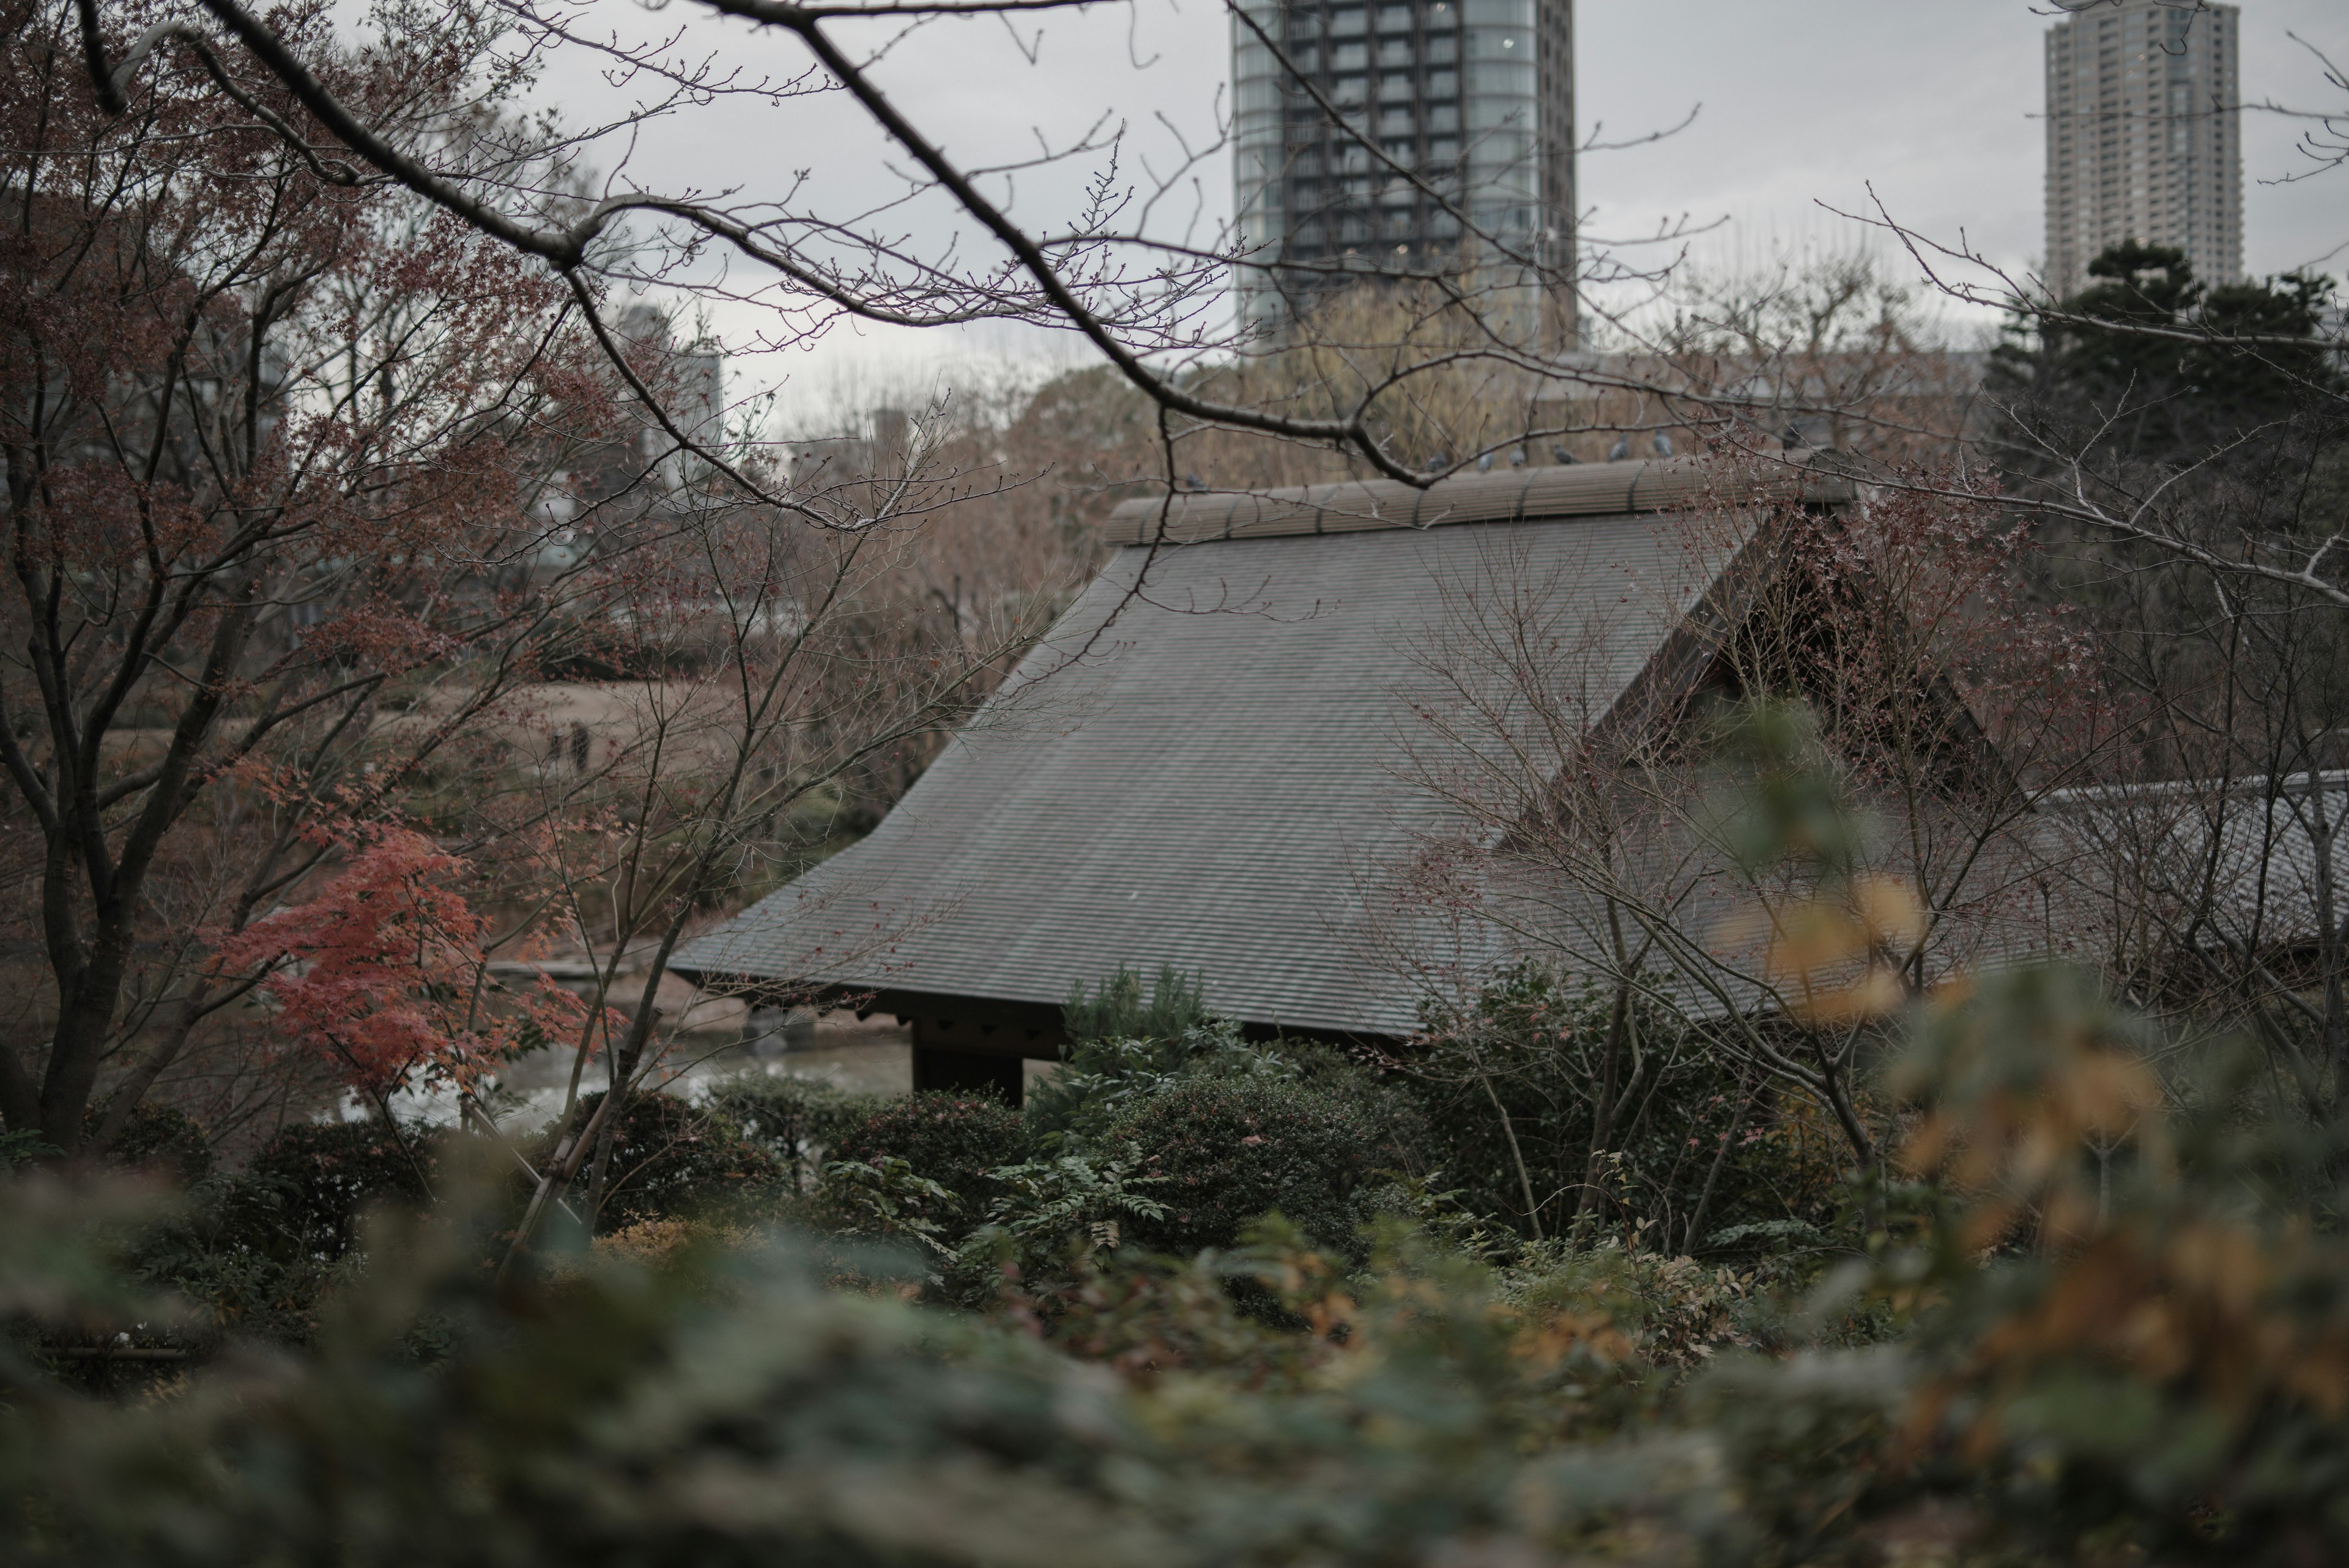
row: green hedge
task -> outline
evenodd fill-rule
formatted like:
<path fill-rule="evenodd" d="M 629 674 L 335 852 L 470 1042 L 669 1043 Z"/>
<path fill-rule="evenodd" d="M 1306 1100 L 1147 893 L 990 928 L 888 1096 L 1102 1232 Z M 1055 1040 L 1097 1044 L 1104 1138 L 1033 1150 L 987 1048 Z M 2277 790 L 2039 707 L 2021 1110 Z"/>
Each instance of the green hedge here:
<path fill-rule="evenodd" d="M 384 1204 L 419 1209 L 430 1201 L 439 1168 L 440 1134 L 419 1124 L 393 1125 L 372 1117 L 362 1121 L 291 1124 L 280 1130 L 258 1149 L 242 1174 L 248 1180 L 274 1190 L 277 1220 L 308 1250 L 327 1258 L 339 1258 L 356 1240 L 358 1219 L 367 1209 Z"/>
<path fill-rule="evenodd" d="M 761 1145 L 781 1164 L 790 1187 L 800 1191 L 812 1186 L 844 1130 L 888 1104 L 882 1096 L 849 1092 L 822 1080 L 750 1071 L 713 1084 L 706 1102 L 709 1107 L 730 1117 L 745 1136 Z"/>
<path fill-rule="evenodd" d="M 769 1148 L 746 1135 L 737 1118 L 723 1107 L 697 1106 L 667 1093 L 632 1095 L 616 1128 L 598 1228 L 607 1231 L 647 1220 L 704 1217 L 761 1210 L 789 1189 L 787 1168 Z M 581 1125 L 593 1116 L 603 1096 L 583 1097 Z M 574 1191 L 584 1196 L 589 1179 L 585 1167 Z"/>
<path fill-rule="evenodd" d="M 1105 1147 L 1133 1146 L 1147 1177 L 1160 1179 L 1145 1190 L 1168 1209 L 1164 1220 L 1134 1223 L 1135 1240 L 1153 1249 L 1177 1253 L 1233 1246 L 1248 1221 L 1276 1210 L 1323 1246 L 1353 1251 L 1365 1214 L 1360 1201 L 1367 1179 L 1383 1164 L 1381 1129 L 1357 1097 L 1302 1082 L 1268 1075 L 1181 1080 L 1134 1104 L 1112 1124 L 1099 1141 Z"/>
<path fill-rule="evenodd" d="M 1018 1164 L 1026 1158 L 1026 1137 L 1020 1113 L 992 1096 L 923 1090 L 887 1104 L 842 1127 L 829 1153 L 832 1159 L 869 1163 L 889 1156 L 905 1160 L 916 1174 L 940 1184 L 960 1199 L 967 1215 L 979 1214 L 993 1193 L 985 1174 L 993 1168 Z"/>

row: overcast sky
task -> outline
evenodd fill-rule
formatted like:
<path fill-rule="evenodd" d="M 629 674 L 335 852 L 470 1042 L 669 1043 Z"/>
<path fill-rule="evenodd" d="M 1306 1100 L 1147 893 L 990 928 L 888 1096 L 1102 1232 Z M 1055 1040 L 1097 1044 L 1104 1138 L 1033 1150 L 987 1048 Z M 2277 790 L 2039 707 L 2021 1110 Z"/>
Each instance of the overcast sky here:
<path fill-rule="evenodd" d="M 1590 233 L 1613 238 L 1647 234 L 1671 220 L 1726 221 L 1698 247 L 1705 265 L 1760 263 L 1778 246 L 1848 246 L 1858 235 L 1821 204 L 1859 210 L 1873 191 L 1910 228 L 1971 243 L 2004 265 L 2030 266 L 2042 251 L 2042 43 L 2049 8 L 2007 0 L 1578 0 L 1576 22 L 1581 130 L 1619 140 L 1698 114 L 1691 127 L 1655 145 L 1585 156 L 1581 172 Z M 1227 19 L 1214 0 L 1134 0 L 1134 6 L 1055 15 L 1016 42 L 992 22 L 934 26 L 892 54 L 881 75 L 899 101 L 962 159 L 1014 157 L 1043 137 L 1060 143 L 1102 118 L 1128 126 L 1128 172 L 1174 167 L 1181 141 L 1210 143 L 1228 90 Z M 810 171 L 806 196 L 834 214 L 889 192 L 885 147 L 853 103 L 829 93 L 782 109 L 720 106 L 639 141 L 627 168 L 637 182 L 773 194 L 801 168 Z M 2340 275 L 2349 260 L 2349 169 L 2296 184 L 2262 183 L 2306 164 L 2291 150 L 2300 126 L 2272 115 L 2245 116 L 2246 262 L 2255 275 L 2313 264 Z M 735 361 L 745 384 L 788 382 L 787 404 L 800 408 L 929 373 L 924 368 L 1037 352 L 1030 341 L 838 331 L 814 351 Z M 2248 0 L 2241 9 L 2245 99 L 2326 105 L 2320 67 L 2291 33 L 2349 65 L 2349 5 L 2341 0 Z M 1204 162 L 1160 219 L 1161 232 L 1195 219 L 1204 238 L 1231 209 L 1231 164 L 1221 155 Z M 1073 212 L 1082 182 L 1073 168 L 1056 178 L 1022 176 L 1014 192 L 1017 211 L 1033 225 Z M 780 74 L 797 67 L 791 43 L 732 31 L 721 41 L 730 58 Z M 557 78 L 547 86 L 580 119 L 609 96 L 596 82 Z M 895 220 L 916 237 L 943 234 L 944 213 L 915 208 Z M 718 324 L 734 337 L 754 318 L 730 309 Z"/>
<path fill-rule="evenodd" d="M 1906 223 L 1950 236 L 1961 228 L 1987 253 L 2020 264 L 2043 250 L 2043 40 L 2052 7 L 1999 0 L 1758 3 L 1737 0 L 1583 0 L 1577 16 L 1583 116 L 1616 127 L 1682 99 L 1703 103 L 1695 126 L 1666 145 L 1586 159 L 1585 188 L 1605 223 L 1629 222 L 1660 206 L 1728 216 L 1749 244 L 1814 231 L 1819 202 L 1853 209 L 1874 189 Z M 2292 170 L 2297 125 L 2254 113 L 2245 121 L 2247 266 L 2259 275 L 2309 264 L 2349 240 L 2349 174 L 2280 188 L 2254 182 Z M 2288 34 L 2293 32 L 2349 62 L 2349 5 L 2340 0 L 2251 0 L 2241 7 L 2245 98 L 2323 103 L 2321 68 Z"/>

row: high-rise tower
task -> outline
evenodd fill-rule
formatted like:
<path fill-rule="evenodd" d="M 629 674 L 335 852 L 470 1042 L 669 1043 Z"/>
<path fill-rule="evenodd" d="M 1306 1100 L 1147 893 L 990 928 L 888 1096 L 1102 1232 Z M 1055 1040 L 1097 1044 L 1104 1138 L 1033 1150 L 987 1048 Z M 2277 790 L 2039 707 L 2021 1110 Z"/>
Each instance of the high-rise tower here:
<path fill-rule="evenodd" d="M 1252 258 L 1239 270 L 1242 307 L 1249 320 L 1278 327 L 1319 293 L 1372 275 L 1460 269 L 1469 273 L 1491 318 L 1507 322 L 1512 337 L 1571 337 L 1571 295 L 1538 282 L 1572 276 L 1575 202 L 1572 0 L 1249 0 L 1233 21 L 1237 211 Z M 1250 21 L 1286 53 L 1297 75 L 1284 71 Z M 1339 124 L 1298 81 L 1301 77 L 1338 111 Z M 1435 201 L 1398 171 L 1406 169 L 1443 198 Z M 1460 213 L 1494 243 L 1464 233 Z"/>
<path fill-rule="evenodd" d="M 2046 283 L 2059 299 L 2083 286 L 2088 263 L 2107 247 L 2128 239 L 2182 249 L 2199 279 L 2212 285 L 2239 281 L 2243 268 L 2238 6 L 2164 0 L 2071 0 L 2071 16 L 2046 33 Z"/>

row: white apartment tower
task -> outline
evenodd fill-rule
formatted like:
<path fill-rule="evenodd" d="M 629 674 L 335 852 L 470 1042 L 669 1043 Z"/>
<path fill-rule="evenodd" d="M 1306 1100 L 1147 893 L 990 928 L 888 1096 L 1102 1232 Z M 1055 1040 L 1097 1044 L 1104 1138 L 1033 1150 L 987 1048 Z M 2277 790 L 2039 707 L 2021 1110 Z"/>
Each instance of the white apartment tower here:
<path fill-rule="evenodd" d="M 1369 275 L 1463 271 L 1475 275 L 1496 322 L 1514 319 L 1524 336 L 1571 337 L 1572 300 L 1534 280 L 1571 276 L 1574 250 L 1573 38 L 1571 0 L 1243 0 L 1233 14 L 1236 209 L 1249 258 L 1238 270 L 1241 306 L 1249 321 L 1276 327 L 1318 293 Z M 1461 214 L 1492 244 L 1464 233 Z"/>
<path fill-rule="evenodd" d="M 2046 33 L 2046 284 L 2058 299 L 2084 286 L 2088 265 L 2103 249 L 2130 239 L 2184 250 L 2197 277 L 2209 286 L 2240 281 L 2242 274 L 2242 208 L 2238 6 L 2182 0 L 2068 0 L 2069 16 Z"/>

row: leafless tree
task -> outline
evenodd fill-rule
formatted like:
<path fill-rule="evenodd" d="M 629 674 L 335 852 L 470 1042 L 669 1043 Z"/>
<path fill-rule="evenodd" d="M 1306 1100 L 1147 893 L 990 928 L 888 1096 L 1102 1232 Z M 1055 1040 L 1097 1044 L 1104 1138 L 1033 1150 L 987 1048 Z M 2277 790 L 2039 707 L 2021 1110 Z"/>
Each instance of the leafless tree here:
<path fill-rule="evenodd" d="M 1576 226 L 1576 214 L 1551 212 L 1529 232 L 1495 227 L 1457 183 L 1406 166 L 1293 55 L 1276 10 L 1231 0 L 1235 43 L 1268 62 L 1291 116 L 1314 116 L 1380 180 L 1440 214 L 1458 239 L 1423 256 L 1361 260 L 1289 258 L 1236 231 L 1202 234 L 1170 213 L 1189 182 L 1219 167 L 1229 142 L 1191 147 L 1138 181 L 1117 133 L 1091 131 L 1021 161 L 966 164 L 881 84 L 879 64 L 912 33 L 952 21 L 1030 22 L 1074 0 L 887 0 L 840 5 L 696 0 L 672 34 L 640 36 L 592 15 L 520 0 L 470 0 L 450 16 L 451 33 L 481 37 L 475 71 L 485 79 L 555 61 L 590 61 L 647 94 L 619 120 L 566 125 L 534 150 L 530 168 L 466 158 L 399 135 L 323 74 L 314 44 L 235 0 L 211 0 L 156 17 L 77 0 L 82 57 L 101 105 L 128 113 L 165 61 L 185 57 L 248 112 L 338 181 L 396 183 L 546 270 L 621 363 L 608 314 L 616 290 L 649 283 L 766 307 L 770 346 L 804 340 L 847 318 L 915 327 L 1016 321 L 1074 335 L 1164 417 L 1170 439 L 1196 427 L 1250 432 L 1332 452 L 1385 476 L 1423 485 L 1454 469 L 1587 432 L 1587 420 L 1545 419 L 1542 406 L 1642 390 L 1677 398 L 1675 422 L 1710 422 L 1708 391 L 1674 369 L 1565 354 L 1576 320 L 1629 330 L 1641 299 L 1669 278 L 1684 227 L 1611 245 L 1588 234 L 1569 247 L 1542 236 Z M 625 187 L 592 201 L 580 195 L 579 159 L 626 133 L 684 125 L 713 107 L 775 106 L 832 91 L 853 102 L 902 158 L 903 186 L 865 213 L 828 213 L 806 203 L 795 180 L 728 195 Z M 1514 418 L 1480 432 L 1437 431 L 1413 416 L 1428 387 L 1466 372 L 1510 386 Z M 998 194 L 1020 177 L 1075 167 L 1097 170 L 1087 202 L 1063 221 L 1030 225 Z M 1226 290 L 1236 272 L 1277 278 L 1305 302 L 1277 338 L 1230 324 Z M 735 466 L 653 400 L 665 432 L 770 505 L 802 506 L 791 487 Z M 957 234 L 926 249 L 903 237 L 892 214 L 928 201 L 957 214 Z M 1226 373 L 1268 353 L 1293 373 L 1302 346 L 1319 351 L 1304 387 Z M 1392 320 L 1312 306 L 1372 276 Z M 723 23 L 740 46 L 697 56 L 695 28 Z M 1806 411 L 1831 401 L 1813 388 L 1796 394 Z"/>
<path fill-rule="evenodd" d="M 2028 346 L 2085 343 L 2127 370 L 2047 419 L 2015 397 L 1996 398 L 2008 505 L 2033 522 L 2044 544 L 2042 597 L 2080 607 L 2106 676 L 2126 695 L 2132 720 L 2095 781 L 2061 805 L 2094 858 L 2105 971 L 2139 1003 L 2183 1030 L 2249 1030 L 2299 1101 L 2321 1120 L 2334 1116 L 2349 1076 L 2344 1004 L 2340 743 L 2349 708 L 2341 679 L 2349 601 L 2349 340 L 2323 312 L 2326 280 L 2298 274 L 2234 296 L 2229 310 L 2095 308 L 2053 296 L 2041 278 L 1999 266 L 1971 245 L 1919 233 L 1879 202 L 1865 218 L 1907 248 L 1930 286 L 1957 305 L 2002 313 Z M 2261 176 L 2274 183 L 2339 178 L 2344 78 L 2335 63 L 2311 47 L 2321 102 L 2243 104 L 2302 124 L 2296 162 Z M 2199 397 L 2211 406 L 2199 425 L 2151 452 L 2123 438 L 2137 421 Z"/>
<path fill-rule="evenodd" d="M 843 767 L 960 714 L 1006 635 L 993 608 L 942 640 L 874 591 L 875 563 L 904 556 L 926 515 L 995 483 L 944 462 L 923 428 L 889 473 L 811 477 L 777 507 L 767 452 L 705 406 L 679 444 L 694 358 L 640 307 L 606 312 L 499 237 L 295 134 L 299 102 L 260 78 L 239 78 L 188 22 L 159 20 L 132 52 L 136 91 L 110 114 L 73 62 L 74 12 L 25 8 L 5 47 L 9 141 L 0 427 L 11 542 L 0 718 L 12 909 L 9 1036 L 0 1045 L 0 1116 L 67 1157 L 112 1143 L 150 1091 L 182 1090 L 216 1116 L 310 1109 L 329 1088 L 250 1027 L 295 952 L 227 964 L 252 928 L 306 901 L 371 832 L 419 822 L 471 866 L 526 867 L 528 844 L 573 833 L 598 798 L 515 803 L 516 728 L 545 675 L 662 623 L 678 651 L 738 683 L 731 732 L 701 698 L 654 726 L 719 732 L 671 784 L 650 781 L 630 824 L 663 854 L 635 867 L 623 923 L 666 930 L 738 867 L 746 824 L 823 787 Z M 389 10 L 367 46 L 339 45 L 318 16 L 285 19 L 321 91 L 369 118 L 379 148 L 525 197 L 516 210 L 559 214 L 576 205 L 563 142 L 510 117 L 512 72 L 489 59 L 482 16 Z M 536 894 L 476 888 L 525 943 L 552 907 Z"/>
<path fill-rule="evenodd" d="M 1908 999 L 1983 961 L 2063 948 L 2069 918 L 2051 879 L 2073 848 L 2042 822 L 2044 803 L 2089 775 L 2117 729 L 2084 638 L 2028 603 L 2013 557 L 2020 544 L 1992 496 L 1964 504 L 1890 490 L 1834 517 L 1725 493 L 1688 517 L 1645 601 L 1591 608 L 1587 596 L 1504 558 L 1443 586 L 1445 613 L 1423 656 L 1429 686 L 1407 770 L 1449 821 L 1394 882 L 1400 932 L 1415 931 L 1434 909 L 1485 934 L 1462 950 L 1526 956 L 1612 989 L 1624 1021 L 1640 997 L 1764 1078 L 1818 1102 L 1864 1163 L 1878 1157 L 1858 1077 L 1876 1020 Z M 1667 647 L 1642 680 L 1623 684 L 1626 648 Z M 1754 857 L 1745 846 L 1756 838 L 1809 846 L 1795 863 Z M 1422 977 L 1452 985 L 1477 983 L 1490 961 Z M 1392 945 L 1406 966 L 1443 950 L 1413 936 Z M 1723 769 L 1741 751 L 1754 776 L 1724 792 Z M 1877 827 L 1852 833 L 1840 800 Z"/>
<path fill-rule="evenodd" d="M 660 981 L 678 944 L 743 886 L 779 880 L 763 861 L 792 847 L 777 827 L 812 804 L 823 808 L 871 758 L 955 726 L 1042 629 L 1043 606 L 1003 600 L 939 628 L 905 610 L 891 595 L 922 548 L 917 523 L 892 525 L 920 485 L 902 473 L 860 530 L 811 530 L 758 503 L 712 506 L 682 518 L 667 576 L 635 586 L 628 640 L 651 659 L 650 678 L 608 688 L 619 705 L 604 751 L 582 769 L 559 759 L 520 780 L 510 805 L 541 888 L 558 919 L 598 961 L 585 1031 L 571 1044 L 571 1069 L 516 1247 L 585 1173 L 579 1211 L 593 1220 L 610 1189 L 615 1134 L 633 1097 L 657 1090 L 694 1063 L 676 1019 L 661 1015 Z M 830 944 L 843 964 L 903 935 L 836 901 L 800 918 L 833 922 Z M 916 476 L 929 469 L 928 442 L 917 426 L 905 468 Z M 469 1112 L 494 1130 L 490 1107 L 474 1097 Z M 582 1093 L 603 1090 L 591 1114 Z"/>

